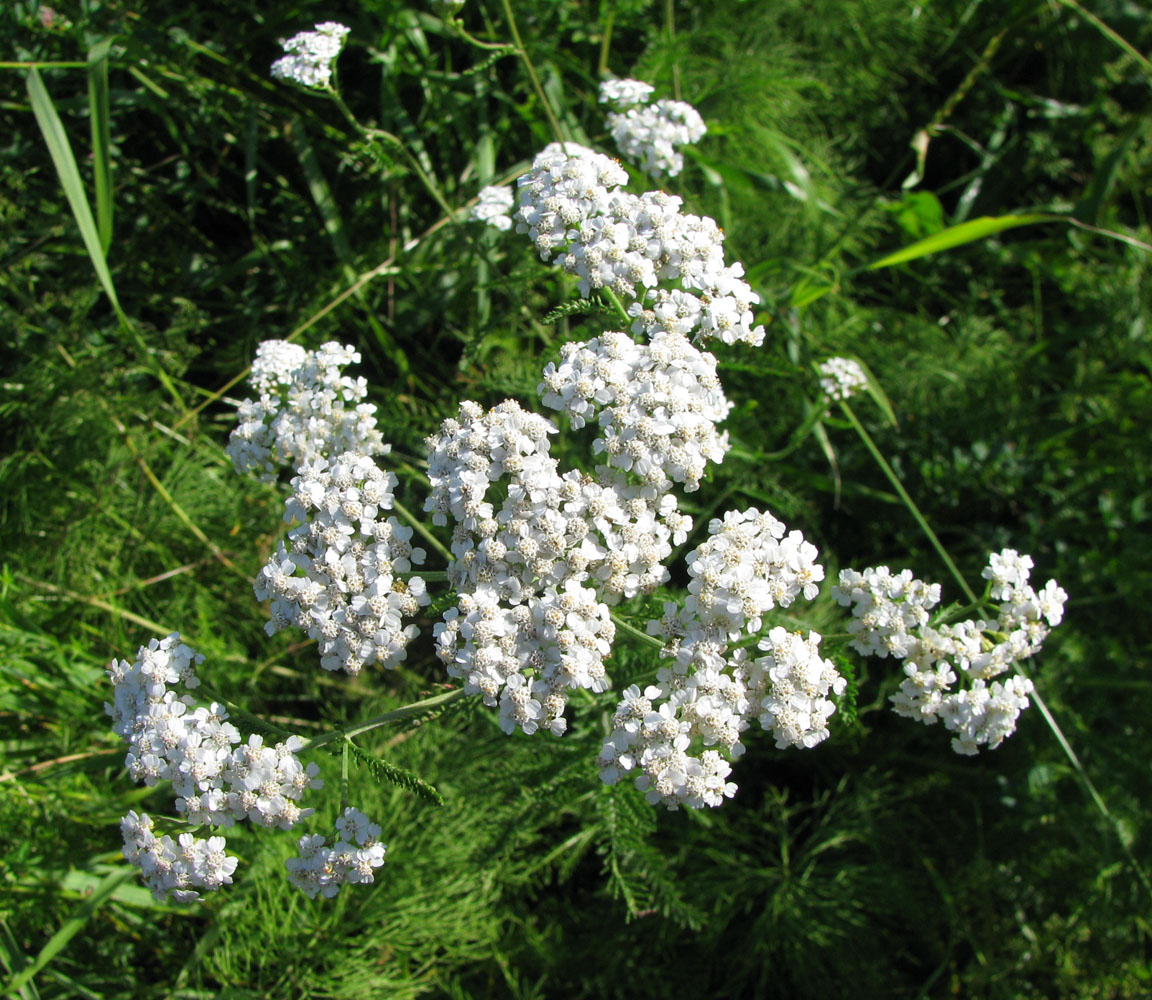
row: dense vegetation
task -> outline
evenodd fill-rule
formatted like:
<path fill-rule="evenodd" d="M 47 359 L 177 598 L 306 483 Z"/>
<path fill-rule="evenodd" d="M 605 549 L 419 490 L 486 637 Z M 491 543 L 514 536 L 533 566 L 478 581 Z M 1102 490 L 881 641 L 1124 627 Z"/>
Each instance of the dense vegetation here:
<path fill-rule="evenodd" d="M 0 984 L 15 997 L 647 997 L 1146 997 L 1151 989 L 1148 779 L 1152 568 L 1147 416 L 1152 410 L 1149 188 L 1152 178 L 1152 8 L 1139 1 L 846 0 L 686 3 L 617 0 L 514 3 L 520 53 L 503 3 L 468 0 L 459 22 L 484 49 L 424 5 L 381 0 L 172 3 L 10 0 L 0 14 L 8 54 L 0 78 L 3 345 L 0 480 Z M 664 812 L 626 785 L 602 787 L 593 762 L 615 702 L 611 694 L 582 701 L 565 738 L 504 736 L 492 713 L 468 699 L 415 726 L 375 730 L 361 747 L 437 786 L 441 807 L 359 768 L 353 798 L 384 825 L 389 860 L 372 888 L 309 903 L 281 875 L 294 836 L 237 828 L 229 842 L 245 861 L 235 885 L 192 906 L 156 903 L 121 860 L 118 820 L 130 808 L 166 809 L 163 794 L 130 784 L 105 714 L 107 661 L 177 629 L 206 656 L 203 677 L 246 710 L 305 736 L 442 691 L 445 677 L 425 638 L 399 670 L 348 678 L 319 671 L 313 644 L 286 632 L 269 639 L 250 583 L 282 532 L 282 488 L 236 475 L 223 451 L 256 344 L 270 338 L 354 344 L 404 484 L 419 491 L 424 440 L 461 399 L 532 401 L 541 369 L 565 341 L 598 335 L 603 315 L 548 315 L 572 299 L 571 286 L 521 239 L 457 220 L 482 185 L 520 174 L 552 136 L 543 94 L 569 136 L 613 153 L 595 91 L 604 72 L 646 80 L 696 106 L 710 130 L 668 189 L 719 222 L 761 296 L 764 347 L 717 346 L 735 448 L 685 508 L 701 522 L 730 507 L 767 506 L 815 542 L 828 569 L 889 563 L 956 589 L 939 557 L 852 425 L 835 410 L 793 449 L 786 447 L 816 396 L 812 360 L 847 353 L 867 363 L 896 420 L 865 398 L 854 410 L 966 577 L 976 583 L 988 552 L 1014 546 L 1071 594 L 1065 620 L 1028 668 L 1051 718 L 1034 705 L 1005 745 L 972 758 L 953 755 L 941 727 L 915 727 L 886 709 L 900 676 L 891 661 L 843 658 L 853 687 L 822 746 L 798 753 L 750 739 L 736 799 L 719 810 Z M 268 78 L 282 38 L 328 18 L 351 26 L 339 88 L 355 118 L 399 136 L 404 150 L 364 140 L 330 99 Z M 59 115 L 102 234 L 118 310 L 94 268 L 37 117 L 33 63 Z M 1050 217 L 893 267 L 867 269 L 885 254 L 966 221 L 1014 213 Z M 610 665 L 618 689 L 654 669 L 650 650 L 620 642 Z M 805 625 L 835 632 L 843 617 L 825 591 Z M 341 765 L 321 760 L 333 790 Z"/>

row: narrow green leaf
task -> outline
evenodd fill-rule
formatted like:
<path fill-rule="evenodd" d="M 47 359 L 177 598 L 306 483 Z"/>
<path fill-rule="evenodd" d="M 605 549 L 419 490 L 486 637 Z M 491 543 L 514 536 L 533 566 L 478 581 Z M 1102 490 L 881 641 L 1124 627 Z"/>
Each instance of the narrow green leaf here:
<path fill-rule="evenodd" d="M 16 941 L 4 919 L 0 915 L 0 963 L 9 974 L 18 974 L 25 966 L 27 961 L 22 950 Z M 6 991 L 5 996 L 10 997 L 14 993 L 22 1000 L 39 1000 L 39 993 L 34 983 L 28 982 L 17 991 Z"/>
<path fill-rule="evenodd" d="M 913 243 L 868 265 L 864 270 L 873 270 L 893 266 L 976 241 L 1009 229 L 1049 221 L 1054 221 L 1055 217 L 1047 214 L 1035 214 L 1019 215 L 1009 214 L 996 217 L 982 217 L 944 230 L 931 236 Z"/>
<path fill-rule="evenodd" d="M 69 141 L 52 101 L 37 69 L 31 68 L 27 78 L 27 88 L 35 117 L 47 145 L 62 186 L 99 280 L 117 315 L 125 326 L 132 327 L 120 305 L 107 264 L 100 238 Z"/>
<path fill-rule="evenodd" d="M 288 134 L 294 146 L 311 194 L 324 226 L 339 259 L 344 266 L 349 277 L 355 277 L 355 272 L 351 268 L 353 256 L 340 211 L 301 121 L 297 118 L 292 121 Z"/>
<path fill-rule="evenodd" d="M 76 934 L 80 932 L 91 918 L 116 889 L 136 874 L 130 867 L 111 872 L 93 892 L 62 925 L 43 947 L 33 961 L 12 978 L 4 987 L 4 994 L 17 992 L 62 951 Z"/>
<path fill-rule="evenodd" d="M 113 203 L 112 199 L 109 76 L 108 58 L 112 39 L 98 41 L 88 51 L 88 85 L 95 185 L 96 218 L 102 251 L 106 258 L 111 245 L 113 222 Z"/>

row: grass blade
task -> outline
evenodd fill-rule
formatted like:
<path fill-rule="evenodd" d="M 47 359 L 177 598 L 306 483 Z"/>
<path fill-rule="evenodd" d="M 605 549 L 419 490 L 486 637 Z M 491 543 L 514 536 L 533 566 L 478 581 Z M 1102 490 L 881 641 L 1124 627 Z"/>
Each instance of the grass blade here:
<path fill-rule="evenodd" d="M 995 217 L 983 217 L 951 227 L 924 239 L 915 242 L 868 265 L 864 270 L 875 270 L 904 263 L 970 243 L 1012 228 L 1055 220 L 1053 216 L 1046 214 L 1008 214 Z"/>
<path fill-rule="evenodd" d="M 48 148 L 62 186 L 101 285 L 122 324 L 131 328 L 131 324 L 120 305 L 107 264 L 102 242 L 87 199 L 74 155 L 62 124 L 38 70 L 34 67 L 28 72 L 27 87 L 33 111 Z"/>
<path fill-rule="evenodd" d="M 95 43 L 90 49 L 88 55 L 88 86 L 95 186 L 96 221 L 102 250 L 106 258 L 111 245 L 113 221 L 113 211 L 110 155 L 111 149 L 110 126 L 109 71 L 108 58 L 112 40 L 108 38 Z"/>
<path fill-rule="evenodd" d="M 116 889 L 135 874 L 133 869 L 125 868 L 110 873 L 99 886 L 63 924 L 47 942 L 36 957 L 5 985 L 4 994 L 16 993 L 61 952 L 76 934 L 82 930 L 89 920 Z"/>

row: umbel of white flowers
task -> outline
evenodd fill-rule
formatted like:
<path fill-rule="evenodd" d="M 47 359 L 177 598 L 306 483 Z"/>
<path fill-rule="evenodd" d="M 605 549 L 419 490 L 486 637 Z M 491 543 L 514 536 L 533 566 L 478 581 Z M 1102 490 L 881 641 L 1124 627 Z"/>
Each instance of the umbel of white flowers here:
<path fill-rule="evenodd" d="M 992 750 L 1014 731 L 1019 713 L 1028 706 L 1033 682 L 1019 675 L 988 683 L 1020 661 L 1035 656 L 1052 628 L 1060 623 L 1067 594 L 1051 579 L 1039 593 L 1027 584 L 1033 559 L 1010 548 L 991 555 L 982 576 L 990 582 L 989 597 L 1001 601 L 997 618 L 931 625 L 929 611 L 940 602 L 941 586 L 916 580 L 909 569 L 895 575 L 885 566 L 858 571 L 844 569 L 832 592 L 841 605 L 850 606 L 854 617 L 848 628 L 855 636 L 850 645 L 862 654 L 903 660 L 905 678 L 892 700 L 896 714 L 930 724 L 940 721 L 955 734 L 951 746 L 957 753 L 973 755 L 984 745 Z"/>
<path fill-rule="evenodd" d="M 831 400 L 847 400 L 866 387 L 867 379 L 861 364 L 853 359 L 841 357 L 834 357 L 826 360 L 819 365 L 821 391 Z"/>
<path fill-rule="evenodd" d="M 763 342 L 764 327 L 753 324 L 752 308 L 760 298 L 743 279 L 743 266 L 738 262 L 725 265 L 722 232 L 711 218 L 681 213 L 682 199 L 656 190 L 637 196 L 622 190 L 629 177 L 616 161 L 575 143 L 553 143 L 536 157 L 530 170 L 518 179 L 518 208 L 508 215 L 509 196 L 499 188 L 485 188 L 472 216 L 503 230 L 514 222 L 518 233 L 528 234 L 541 257 L 576 277 L 582 297 L 606 289 L 623 299 L 633 320 L 632 332 L 653 337 L 659 333 L 677 333 L 701 343 L 715 337 L 729 344 L 741 342 L 757 346 Z"/>
<path fill-rule="evenodd" d="M 386 454 L 390 449 L 377 430 L 375 405 L 364 402 L 368 385 L 362 377 L 354 379 L 341 373 L 346 364 L 360 362 L 360 355 L 351 347 L 329 341 L 313 352 L 287 341 L 271 340 L 259 344 L 248 380 L 258 396 L 239 403 L 239 420 L 226 449 L 238 472 L 255 471 L 264 481 L 272 482 L 284 466 L 297 468 L 315 460 L 351 450 L 367 456 Z"/>
<path fill-rule="evenodd" d="M 846 682 L 819 652 L 820 636 L 813 631 L 806 637 L 777 626 L 759 638 L 758 648 L 767 655 L 752 660 L 746 647 L 732 647 L 741 636 L 759 634 L 765 614 L 777 607 L 788 608 L 798 596 L 813 600 L 824 575 L 815 548 L 769 513 L 752 509 L 729 512 L 709 524 L 709 539 L 688 555 L 689 597 L 682 608 L 669 601 L 662 618 L 648 623 L 648 632 L 663 639 L 671 666 L 660 669 L 656 686 L 627 688 L 614 716 L 613 729 L 598 758 L 602 781 L 612 785 L 634 769 L 641 772 L 634 782 L 654 802 L 670 808 L 716 806 L 736 793 L 729 761 L 745 752 L 739 737 L 754 718 L 776 737 L 777 747 L 813 747 L 829 735 L 826 723 L 836 708 L 828 693 L 842 694 Z"/>
<path fill-rule="evenodd" d="M 389 669 L 405 658 L 407 644 L 419 633 L 416 625 L 404 623 L 430 602 L 423 578 L 410 574 L 413 566 L 424 564 L 425 550 L 411 544 L 413 529 L 382 513 L 393 506 L 396 477 L 379 469 L 369 456 L 347 451 L 331 461 L 320 457 L 301 465 L 285 508 L 285 520 L 300 522 L 279 545 L 255 581 L 254 592 L 259 601 L 271 601 L 270 620 L 265 629 L 271 634 L 291 626 L 299 627 L 319 643 L 322 667 L 354 674 L 373 663 Z"/>
<path fill-rule="evenodd" d="M 651 105 L 646 103 L 655 88 L 645 83 L 634 80 L 608 80 L 600 85 L 600 101 L 617 109 L 607 115 L 608 125 L 618 149 L 626 160 L 639 164 L 643 171 L 652 176 L 677 176 L 683 168 L 683 157 L 678 148 L 697 143 L 707 132 L 705 123 L 694 107 L 682 101 L 660 100 Z"/>
<path fill-rule="evenodd" d="M 298 33 L 282 43 L 286 55 L 274 62 L 271 68 L 271 77 L 291 81 L 313 89 L 324 89 L 329 87 L 333 71 L 333 65 L 343 47 L 349 28 L 337 22 L 324 22 L 316 25 L 313 31 Z"/>
<path fill-rule="evenodd" d="M 199 705 L 189 692 L 200 685 L 194 668 L 204 660 L 175 633 L 140 647 L 134 662 L 113 660 L 107 672 L 114 685 L 114 702 L 104 704 L 115 731 L 130 744 L 125 764 L 132 779 L 151 787 L 167 780 L 176 796 L 174 808 L 189 824 L 225 828 L 246 820 L 260 826 L 291 829 L 315 811 L 298 805 L 305 792 L 324 787 L 316 763 L 303 764 L 298 756 L 304 741 L 295 736 L 269 747 L 257 733 L 245 738 L 229 720 L 228 711 L 220 704 Z M 121 821 L 124 857 L 137 868 L 157 899 L 187 902 L 231 883 L 239 859 L 227 854 L 225 836 L 198 837 L 191 832 L 157 835 L 151 816 L 131 811 Z M 305 836 L 300 842 L 303 861 L 287 862 L 291 881 L 310 895 L 333 895 L 342 883 L 372 882 L 372 870 L 383 863 L 384 847 L 378 843 L 379 829 L 352 808 L 337 825 L 341 838 L 331 849 L 320 835 Z"/>

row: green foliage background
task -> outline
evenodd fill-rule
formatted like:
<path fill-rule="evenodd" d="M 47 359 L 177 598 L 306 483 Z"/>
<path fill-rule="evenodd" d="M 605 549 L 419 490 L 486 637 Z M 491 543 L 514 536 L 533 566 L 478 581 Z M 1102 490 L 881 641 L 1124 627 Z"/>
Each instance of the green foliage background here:
<path fill-rule="evenodd" d="M 172 629 L 206 655 L 205 680 L 251 712 L 307 735 L 439 692 L 445 680 L 426 643 L 398 671 L 354 681 L 320 675 L 310 643 L 266 634 L 249 584 L 282 530 L 278 490 L 237 477 L 222 452 L 242 385 L 220 394 L 266 338 L 355 343 L 402 476 L 418 494 L 423 440 L 462 398 L 531 400 L 539 371 L 564 340 L 602 331 L 599 315 L 546 319 L 572 292 L 521 240 L 451 223 L 397 150 L 361 142 L 331 102 L 267 78 L 281 38 L 331 18 L 353 29 L 339 66 L 342 93 L 359 119 L 397 134 L 452 208 L 524 168 L 552 135 L 538 97 L 515 51 L 475 49 L 419 2 L 63 2 L 9 1 L 0 13 L 7 54 L 0 75 L 0 294 L 7 331 L 0 352 L 0 988 L 18 997 L 894 997 L 1146 997 L 1152 988 L 1149 942 L 1149 571 L 1150 255 L 1152 12 L 1143 1 L 839 0 L 710 3 L 530 0 L 513 5 L 526 50 L 568 133 L 612 152 L 595 96 L 601 70 L 643 78 L 697 106 L 710 131 L 670 190 L 719 222 L 762 297 L 764 348 L 718 348 L 736 448 L 688 507 L 699 521 L 732 506 L 766 505 L 818 543 L 827 569 L 888 563 L 951 586 L 939 561 L 849 425 L 835 417 L 789 452 L 815 389 L 809 361 L 842 352 L 864 360 L 892 404 L 895 425 L 866 400 L 855 408 L 970 581 L 993 549 L 1015 546 L 1071 593 L 1066 619 L 1029 670 L 1084 770 L 1078 772 L 1035 707 L 1001 749 L 969 760 L 952 754 L 943 730 L 910 726 L 883 710 L 898 679 L 889 661 L 845 662 L 858 691 L 855 717 L 813 752 L 784 754 L 755 739 L 736 769 L 737 800 L 706 814 L 654 812 L 632 788 L 602 788 L 593 766 L 612 698 L 579 698 L 565 738 L 505 738 L 487 711 L 462 702 L 420 725 L 377 730 L 360 746 L 438 787 L 441 808 L 357 769 L 351 798 L 384 824 L 390 859 L 372 889 L 309 903 L 281 877 L 294 838 L 236 829 L 229 845 L 244 858 L 237 884 L 194 907 L 161 906 L 123 872 L 117 819 L 130 807 L 164 811 L 164 795 L 130 785 L 104 715 L 105 663 Z M 75 64 L 40 69 L 110 241 L 107 258 L 130 333 L 103 294 L 32 110 L 26 80 L 29 62 Z M 1031 210 L 1063 217 L 889 269 L 866 270 L 880 256 L 965 220 Z M 92 143 L 89 51 L 108 39 L 108 138 Z M 512 43 L 502 4 L 469 0 L 462 21 L 478 39 Z M 649 654 L 620 644 L 611 664 L 618 688 L 654 669 Z M 321 760 L 330 784 L 318 820 L 332 821 L 340 763 Z M 808 621 L 834 632 L 835 610 L 824 597 Z M 106 151 L 113 181 L 101 214 L 97 185 Z"/>

